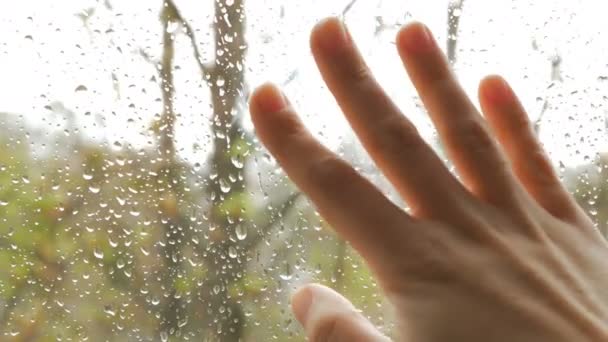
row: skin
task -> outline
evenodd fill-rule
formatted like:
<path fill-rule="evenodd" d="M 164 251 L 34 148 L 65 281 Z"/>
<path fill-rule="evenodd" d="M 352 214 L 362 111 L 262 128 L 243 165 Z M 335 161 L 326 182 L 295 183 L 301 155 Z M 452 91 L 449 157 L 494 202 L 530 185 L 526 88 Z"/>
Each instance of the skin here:
<path fill-rule="evenodd" d="M 395 333 L 400 341 L 608 341 L 608 297 L 607 244 L 560 182 L 532 129 L 526 113 L 508 84 L 500 76 L 488 76 L 480 82 L 479 96 L 483 117 L 465 94 L 428 29 L 422 23 L 412 23 L 401 29 L 397 37 L 397 48 L 405 67 L 425 106 L 460 177 L 456 179 L 373 78 L 348 32 L 337 18 L 329 18 L 319 23 L 311 34 L 312 51 L 322 76 L 350 124 L 370 155 L 412 209 L 406 211 L 392 203 L 372 184 L 336 155 L 316 141 L 304 126 L 286 97 L 271 83 L 257 88 L 250 100 L 251 115 L 260 139 L 299 188 L 310 198 L 326 221 L 363 256 L 396 312 L 398 329 Z M 293 311 L 311 341 L 383 341 L 388 340 L 344 298 L 332 290 L 320 285 L 308 285 L 296 292 L 292 299 Z"/>

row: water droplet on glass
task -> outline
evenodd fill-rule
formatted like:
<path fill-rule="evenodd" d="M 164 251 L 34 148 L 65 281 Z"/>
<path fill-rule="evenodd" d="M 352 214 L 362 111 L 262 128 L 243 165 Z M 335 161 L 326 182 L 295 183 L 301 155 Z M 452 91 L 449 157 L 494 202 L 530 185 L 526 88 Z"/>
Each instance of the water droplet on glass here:
<path fill-rule="evenodd" d="M 221 178 L 219 181 L 220 186 L 220 190 L 224 193 L 226 193 L 230 192 L 231 188 L 230 182 L 229 184 L 225 179 Z"/>
<path fill-rule="evenodd" d="M 231 161 L 234 166 L 238 169 L 239 169 L 243 168 L 244 164 L 241 157 L 239 156 L 233 156 L 232 158 L 231 156 Z"/>
<path fill-rule="evenodd" d="M 103 259 L 104 257 L 104 253 L 100 249 L 96 248 L 94 250 L 94 256 L 98 259 Z"/>
<path fill-rule="evenodd" d="M 238 254 L 236 248 L 233 246 L 229 246 L 228 250 L 228 254 L 230 258 L 234 259 L 237 258 Z"/>
<path fill-rule="evenodd" d="M 285 269 L 281 273 L 279 276 L 281 279 L 287 281 L 292 279 L 293 275 L 290 265 L 287 262 L 285 265 Z"/>
<path fill-rule="evenodd" d="M 105 305 L 104 308 L 104 312 L 109 315 L 111 316 L 115 316 L 116 314 L 116 313 L 112 307 L 111 305 Z"/>
<path fill-rule="evenodd" d="M 283 280 L 287 281 L 292 279 L 293 275 L 291 274 L 282 273 L 281 275 L 280 273 L 280 278 Z"/>
<path fill-rule="evenodd" d="M 245 225 L 239 224 L 238 224 L 235 229 L 236 236 L 238 240 L 245 240 L 247 236 L 248 232 L 248 231 Z"/>

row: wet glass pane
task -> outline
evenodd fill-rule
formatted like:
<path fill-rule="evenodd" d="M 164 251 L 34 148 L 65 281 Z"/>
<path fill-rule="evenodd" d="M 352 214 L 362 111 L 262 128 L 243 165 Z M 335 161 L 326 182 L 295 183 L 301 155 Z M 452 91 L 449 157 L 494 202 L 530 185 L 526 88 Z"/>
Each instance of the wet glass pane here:
<path fill-rule="evenodd" d="M 247 99 L 252 89 L 266 80 L 282 85 L 308 126 L 321 141 L 347 159 L 397 203 L 404 204 L 359 146 L 319 75 L 309 51 L 308 34 L 315 22 L 331 14 L 343 17 L 379 81 L 439 153 L 443 150 L 397 55 L 394 42 L 398 27 L 415 19 L 426 22 L 438 38 L 468 92 L 474 97 L 479 79 L 489 73 L 502 73 L 516 88 L 565 183 L 604 231 L 607 225 L 606 95 L 608 91 L 608 50 L 601 36 L 606 12 L 601 1 L 443 1 L 353 0 L 335 1 L 219 0 L 129 1 L 23 0 L 0 3 L 0 308 L 0 340 L 12 341 L 270 341 L 303 340 L 303 333 L 289 310 L 289 296 L 301 284 L 317 281 L 341 291 L 377 325 L 390 336 L 392 315 L 366 266 L 351 248 L 337 237 L 259 143 L 248 115 Z"/>

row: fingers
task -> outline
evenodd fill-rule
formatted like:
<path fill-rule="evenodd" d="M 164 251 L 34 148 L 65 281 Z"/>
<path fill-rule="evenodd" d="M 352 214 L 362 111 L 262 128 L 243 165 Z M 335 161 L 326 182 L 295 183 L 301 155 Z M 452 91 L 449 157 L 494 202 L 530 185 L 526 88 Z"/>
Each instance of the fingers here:
<path fill-rule="evenodd" d="M 318 24 L 313 31 L 311 38 L 311 48 L 318 66 L 325 81 L 344 113 L 348 121 L 371 156 L 402 195 L 417 216 L 429 216 L 431 211 L 440 215 L 447 215 L 461 205 L 463 196 L 468 195 L 465 189 L 449 172 L 442 162 L 420 136 L 412 123 L 408 121 L 375 80 L 342 23 L 336 18 L 329 18 Z"/>
<path fill-rule="evenodd" d="M 294 182 L 315 204 L 321 214 L 340 235 L 351 243 L 376 271 L 386 266 L 384 261 L 394 257 L 404 248 L 403 241 L 414 240 L 408 234 L 414 222 L 409 216 L 389 200 L 372 184 L 358 173 L 349 165 L 323 146 L 311 136 L 280 92 L 275 86 L 267 84 L 255 90 L 251 97 L 250 106 L 253 123 L 261 140 Z"/>
<path fill-rule="evenodd" d="M 556 217 L 566 220 L 580 222 L 581 218 L 586 217 L 567 191 L 562 185 L 550 162 L 536 136 L 525 110 L 508 84 L 500 76 L 489 76 L 482 81 L 479 88 L 479 97 L 482 109 L 486 118 L 495 134 L 507 153 L 516 175 L 533 198 L 550 213 Z"/>
<path fill-rule="evenodd" d="M 300 289 L 292 296 L 292 308 L 297 319 L 303 326 L 310 342 L 316 342 L 376 342 L 391 341 L 383 335 L 364 317 L 359 313 L 349 301 L 333 290 L 324 286 L 313 284 Z"/>
<path fill-rule="evenodd" d="M 398 49 L 407 71 L 440 135 L 448 153 L 467 187 L 478 196 L 492 203 L 505 205 L 517 203 L 518 199 L 512 198 L 518 185 L 511 173 L 506 161 L 497 144 L 490 135 L 485 123 L 451 71 L 448 62 L 427 28 L 422 23 L 415 23 L 407 26 L 400 31 L 397 38 Z"/>

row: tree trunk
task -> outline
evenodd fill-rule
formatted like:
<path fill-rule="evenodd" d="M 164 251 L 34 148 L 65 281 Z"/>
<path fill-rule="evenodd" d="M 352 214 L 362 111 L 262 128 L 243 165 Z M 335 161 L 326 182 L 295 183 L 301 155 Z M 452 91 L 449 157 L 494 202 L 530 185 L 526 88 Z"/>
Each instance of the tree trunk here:
<path fill-rule="evenodd" d="M 217 0 L 215 4 L 214 27 L 216 60 L 209 71 L 209 84 L 212 97 L 213 119 L 212 127 L 214 147 L 211 163 L 215 178 L 210 180 L 208 189 L 213 201 L 212 224 L 215 228 L 209 235 L 210 242 L 206 256 L 206 263 L 209 270 L 208 284 L 202 288 L 202 297 L 208 297 L 207 312 L 212 331 L 220 341 L 232 342 L 241 340 L 243 333 L 244 313 L 239 299 L 232 296 L 229 291 L 232 285 L 241 280 L 245 273 L 247 264 L 246 255 L 247 251 L 235 236 L 236 227 L 242 219 L 237 212 L 221 212 L 222 204 L 228 200 L 232 200 L 245 191 L 244 173 L 244 165 L 231 161 L 235 154 L 235 148 L 244 137 L 238 115 L 242 110 L 240 105 L 244 80 L 244 59 L 246 51 L 245 32 L 245 12 L 243 0 Z"/>

